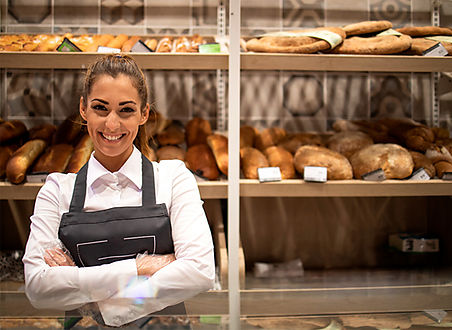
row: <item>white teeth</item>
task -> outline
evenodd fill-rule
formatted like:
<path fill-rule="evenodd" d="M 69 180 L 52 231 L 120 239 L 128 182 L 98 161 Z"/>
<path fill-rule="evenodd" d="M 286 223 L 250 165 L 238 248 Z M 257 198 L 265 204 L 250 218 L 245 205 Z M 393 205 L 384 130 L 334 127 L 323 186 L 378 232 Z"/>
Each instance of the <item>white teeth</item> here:
<path fill-rule="evenodd" d="M 123 136 L 121 135 L 110 135 L 102 134 L 104 138 L 106 138 L 108 140 L 112 141 L 120 139 Z"/>

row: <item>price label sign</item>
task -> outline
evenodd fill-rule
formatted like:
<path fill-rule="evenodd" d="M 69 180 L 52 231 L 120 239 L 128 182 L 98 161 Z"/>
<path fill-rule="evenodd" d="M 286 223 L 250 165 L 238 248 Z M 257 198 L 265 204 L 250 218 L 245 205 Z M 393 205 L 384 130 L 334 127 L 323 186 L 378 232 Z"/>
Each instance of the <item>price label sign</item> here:
<path fill-rule="evenodd" d="M 426 172 L 424 168 L 420 168 L 416 170 L 409 179 L 409 180 L 413 180 L 422 181 L 430 180 L 430 177 Z"/>
<path fill-rule="evenodd" d="M 446 48 L 439 42 L 438 43 L 428 49 L 423 52 L 423 56 L 444 56 L 448 55 L 448 52 Z"/>
<path fill-rule="evenodd" d="M 452 172 L 446 172 L 442 175 L 441 179 L 444 180 L 452 180 Z"/>
<path fill-rule="evenodd" d="M 368 181 L 382 181 L 386 180 L 385 174 L 383 170 L 381 168 L 376 170 L 375 170 L 362 175 L 362 179 Z"/>
<path fill-rule="evenodd" d="M 258 177 L 260 182 L 268 182 L 281 181 L 281 172 L 279 167 L 267 167 L 263 168 L 259 168 L 257 169 L 258 173 Z"/>
<path fill-rule="evenodd" d="M 326 167 L 312 166 L 305 166 L 304 169 L 303 177 L 305 181 L 316 182 L 326 182 L 327 180 L 327 169 Z"/>
<path fill-rule="evenodd" d="M 97 50 L 98 53 L 120 53 L 121 51 L 121 49 L 108 47 L 100 46 L 99 46 Z"/>

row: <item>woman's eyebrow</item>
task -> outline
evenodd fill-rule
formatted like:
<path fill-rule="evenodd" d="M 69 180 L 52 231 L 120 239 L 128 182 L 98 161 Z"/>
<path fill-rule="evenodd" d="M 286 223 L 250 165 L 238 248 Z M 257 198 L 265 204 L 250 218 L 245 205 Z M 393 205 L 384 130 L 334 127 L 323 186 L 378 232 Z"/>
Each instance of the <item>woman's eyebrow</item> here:
<path fill-rule="evenodd" d="M 119 105 L 122 105 L 130 103 L 135 104 L 137 103 L 131 100 L 129 101 L 124 101 L 119 103 Z"/>
<path fill-rule="evenodd" d="M 100 99 L 94 98 L 96 99 L 91 100 L 93 101 L 97 101 L 108 105 L 109 103 L 107 101 Z"/>

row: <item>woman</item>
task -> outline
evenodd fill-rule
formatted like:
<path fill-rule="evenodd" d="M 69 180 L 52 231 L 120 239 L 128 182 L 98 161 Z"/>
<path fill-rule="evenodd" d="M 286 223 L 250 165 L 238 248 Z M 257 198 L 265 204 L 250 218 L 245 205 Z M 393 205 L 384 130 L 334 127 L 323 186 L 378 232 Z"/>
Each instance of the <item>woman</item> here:
<path fill-rule="evenodd" d="M 212 288 L 214 279 L 214 261 L 212 240 L 195 179 L 182 162 L 175 160 L 150 163 L 135 146 L 148 147 L 146 141 L 137 137 L 144 137 L 143 128 L 149 114 L 145 77 L 132 58 L 125 55 L 107 55 L 91 65 L 86 74 L 83 95 L 80 100 L 80 115 L 86 122 L 88 132 L 94 142 L 94 151 L 86 165 L 76 174 L 53 173 L 49 175 L 36 200 L 34 213 L 31 218 L 31 230 L 24 255 L 26 294 L 34 307 L 69 310 L 76 309 L 95 302 L 104 321 L 109 326 L 119 326 L 178 303 L 202 291 Z M 54 247 L 61 241 L 71 254 Z"/>

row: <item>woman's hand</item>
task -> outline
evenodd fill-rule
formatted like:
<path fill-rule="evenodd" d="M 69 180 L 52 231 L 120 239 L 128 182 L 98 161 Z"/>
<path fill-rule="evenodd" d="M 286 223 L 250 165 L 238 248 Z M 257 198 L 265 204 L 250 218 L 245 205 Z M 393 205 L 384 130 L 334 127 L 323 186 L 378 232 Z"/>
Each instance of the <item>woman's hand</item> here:
<path fill-rule="evenodd" d="M 139 276 L 152 276 L 156 272 L 167 265 L 176 260 L 174 254 L 158 255 L 150 255 L 142 254 L 137 256 L 136 261 L 137 268 L 137 272 Z"/>
<path fill-rule="evenodd" d="M 54 248 L 56 249 L 49 249 L 45 250 L 44 260 L 50 267 L 61 266 L 75 266 L 75 264 L 71 258 L 71 257 L 64 253 L 62 249 L 58 248 Z"/>

